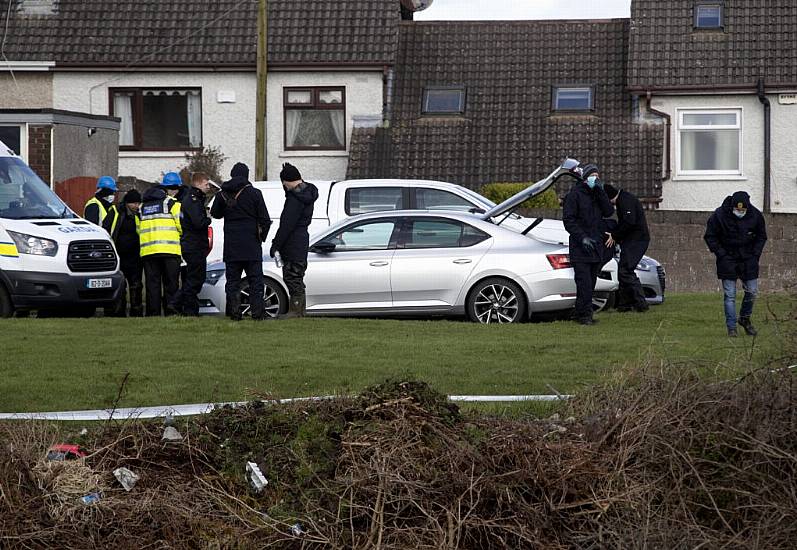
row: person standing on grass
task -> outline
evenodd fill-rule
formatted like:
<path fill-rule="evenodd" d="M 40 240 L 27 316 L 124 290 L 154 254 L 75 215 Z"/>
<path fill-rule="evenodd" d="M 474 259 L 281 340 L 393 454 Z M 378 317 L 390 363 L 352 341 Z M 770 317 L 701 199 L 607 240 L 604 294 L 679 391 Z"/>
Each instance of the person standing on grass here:
<path fill-rule="evenodd" d="M 280 174 L 286 197 L 280 220 L 280 225 L 270 247 L 270 255 L 273 259 L 279 252 L 283 262 L 283 278 L 290 294 L 289 311 L 283 318 L 303 317 L 306 309 L 306 299 L 304 277 L 308 265 L 309 237 L 308 228 L 312 221 L 314 204 L 319 195 L 317 187 L 303 180 L 297 168 L 286 162 Z"/>
<path fill-rule="evenodd" d="M 181 288 L 176 294 L 171 307 L 179 314 L 190 316 L 199 316 L 199 306 L 198 295 L 205 280 L 207 263 L 206 259 L 209 249 L 208 227 L 212 224 L 206 208 L 206 194 L 210 188 L 209 177 L 200 171 L 192 175 L 191 184 L 187 193 L 182 197 L 180 214 L 182 231 L 180 242 L 182 257 L 186 264 L 186 269 Z"/>
<path fill-rule="evenodd" d="M 618 311 L 630 311 L 644 312 L 650 309 L 645 298 L 641 283 L 636 273 L 636 268 L 650 245 L 650 236 L 643 206 L 637 197 L 630 193 L 607 184 L 603 186 L 608 198 L 616 208 L 618 220 L 617 226 L 611 231 L 606 233 L 606 246 L 613 248 L 617 242 L 621 248 L 619 263 L 619 300 L 617 306 Z"/>
<path fill-rule="evenodd" d="M 709 249 L 716 257 L 717 276 L 722 282 L 724 298 L 724 310 L 728 337 L 737 337 L 736 291 L 737 279 L 741 279 L 744 292 L 744 296 L 738 318 L 738 323 L 748 335 L 754 336 L 758 333 L 751 321 L 754 303 L 757 296 L 760 258 L 767 240 L 765 221 L 760 211 L 751 204 L 749 194 L 743 191 L 737 191 L 731 196 L 726 197 L 721 207 L 716 209 L 708 220 L 704 239 Z"/>
<path fill-rule="evenodd" d="M 593 317 L 592 296 L 601 266 L 610 258 L 612 250 L 605 243 L 605 219 L 613 214 L 614 209 L 603 189 L 598 167 L 591 163 L 582 168 L 581 178 L 571 189 L 565 199 L 563 207 L 563 220 L 565 228 L 569 234 L 569 251 L 571 264 L 574 270 L 577 295 L 574 320 L 583 325 L 592 325 L 597 322 Z"/>
<path fill-rule="evenodd" d="M 142 293 L 143 289 L 143 264 L 140 255 L 140 241 L 138 232 L 140 222 L 139 213 L 142 200 L 141 194 L 135 188 L 125 194 L 122 201 L 122 205 L 111 207 L 103 223 L 103 228 L 108 232 L 115 244 L 120 260 L 120 268 L 125 278 L 130 298 L 129 317 L 143 317 Z M 123 317 L 127 316 L 127 299 L 123 292 L 113 311 L 113 315 Z"/>
<path fill-rule="evenodd" d="M 244 163 L 236 163 L 231 171 L 231 179 L 223 184 L 211 208 L 212 218 L 224 219 L 224 240 L 223 259 L 226 265 L 226 313 L 231 320 L 240 321 L 242 317 L 241 310 L 241 297 L 242 275 L 245 270 L 248 281 L 252 320 L 265 320 L 264 301 L 264 292 L 265 282 L 262 268 L 263 256 L 262 244 L 267 238 L 271 222 L 262 193 L 249 182 L 249 169 Z"/>

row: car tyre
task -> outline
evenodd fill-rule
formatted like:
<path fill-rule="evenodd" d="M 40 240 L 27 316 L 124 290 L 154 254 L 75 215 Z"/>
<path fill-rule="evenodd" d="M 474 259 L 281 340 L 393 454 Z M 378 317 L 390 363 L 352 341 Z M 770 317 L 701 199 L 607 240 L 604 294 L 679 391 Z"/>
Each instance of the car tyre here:
<path fill-rule="evenodd" d="M 12 302 L 10 296 L 4 286 L 0 283 L 0 318 L 9 318 L 13 316 L 14 312 L 14 307 Z"/>
<path fill-rule="evenodd" d="M 471 321 L 486 324 L 503 324 L 516 323 L 525 320 L 527 308 L 527 299 L 520 286 L 510 280 L 498 277 L 486 279 L 480 282 L 471 289 L 466 302 L 467 315 Z"/>
<path fill-rule="evenodd" d="M 269 278 L 265 278 L 264 283 L 264 314 L 266 318 L 277 318 L 278 316 L 286 313 L 288 309 L 288 298 L 286 293 L 278 282 Z M 241 313 L 242 317 L 251 317 L 250 307 L 248 282 L 245 281 L 242 285 L 241 294 Z"/>

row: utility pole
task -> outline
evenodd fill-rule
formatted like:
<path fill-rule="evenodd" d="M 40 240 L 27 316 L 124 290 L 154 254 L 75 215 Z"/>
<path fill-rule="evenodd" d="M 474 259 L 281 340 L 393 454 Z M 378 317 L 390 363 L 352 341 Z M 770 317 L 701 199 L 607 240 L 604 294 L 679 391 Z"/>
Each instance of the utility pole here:
<path fill-rule="evenodd" d="M 257 59 L 257 81 L 256 122 L 256 142 L 255 175 L 256 180 L 266 180 L 267 172 L 266 168 L 267 158 L 266 154 L 267 140 L 267 63 L 268 55 L 267 32 L 268 21 L 267 0 L 258 0 L 258 16 L 257 20 L 258 32 Z"/>

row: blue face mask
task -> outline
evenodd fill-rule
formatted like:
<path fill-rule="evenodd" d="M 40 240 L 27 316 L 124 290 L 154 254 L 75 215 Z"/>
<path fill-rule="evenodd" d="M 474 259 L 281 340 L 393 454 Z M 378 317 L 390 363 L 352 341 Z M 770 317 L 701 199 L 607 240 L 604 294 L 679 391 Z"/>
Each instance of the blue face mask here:
<path fill-rule="evenodd" d="M 586 181 L 589 188 L 592 189 L 596 186 L 598 181 L 598 177 L 595 175 L 590 175 L 587 179 Z"/>

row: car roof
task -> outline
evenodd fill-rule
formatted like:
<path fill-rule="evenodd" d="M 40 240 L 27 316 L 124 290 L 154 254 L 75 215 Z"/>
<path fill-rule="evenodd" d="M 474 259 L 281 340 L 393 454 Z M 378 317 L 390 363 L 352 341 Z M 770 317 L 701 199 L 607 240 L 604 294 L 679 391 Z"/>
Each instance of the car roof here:
<path fill-rule="evenodd" d="M 496 225 L 489 221 L 482 220 L 479 216 L 466 212 L 453 211 L 449 210 L 419 210 L 402 210 L 380 211 L 361 214 L 343 219 L 328 228 L 335 229 L 357 222 L 372 219 L 392 218 L 401 217 L 417 217 L 444 218 L 461 221 L 480 228 L 489 229 L 491 233 L 499 232 L 503 235 L 504 233 L 515 236 L 519 235 L 518 233 L 509 229 Z M 325 229 L 324 233 L 329 233 Z"/>

